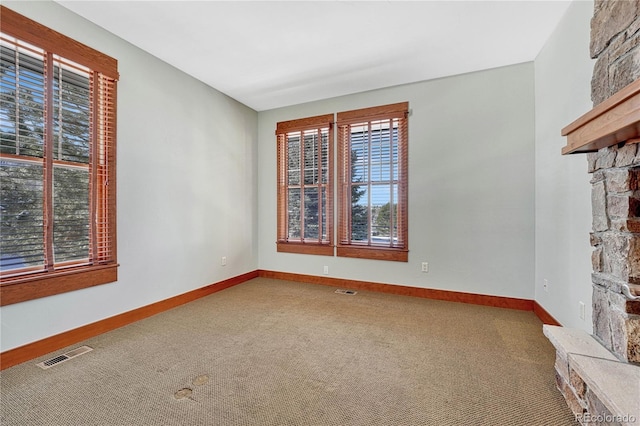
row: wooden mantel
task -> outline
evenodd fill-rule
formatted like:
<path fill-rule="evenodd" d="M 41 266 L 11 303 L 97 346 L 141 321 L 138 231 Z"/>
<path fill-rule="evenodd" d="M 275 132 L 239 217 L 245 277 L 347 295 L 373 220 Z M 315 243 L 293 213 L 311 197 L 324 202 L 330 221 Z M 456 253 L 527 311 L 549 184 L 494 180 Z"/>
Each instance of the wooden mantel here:
<path fill-rule="evenodd" d="M 621 90 L 561 130 L 561 135 L 567 137 L 567 144 L 562 150 L 562 154 L 584 153 L 590 152 L 631 140 L 639 143 L 640 133 L 640 78 Z"/>

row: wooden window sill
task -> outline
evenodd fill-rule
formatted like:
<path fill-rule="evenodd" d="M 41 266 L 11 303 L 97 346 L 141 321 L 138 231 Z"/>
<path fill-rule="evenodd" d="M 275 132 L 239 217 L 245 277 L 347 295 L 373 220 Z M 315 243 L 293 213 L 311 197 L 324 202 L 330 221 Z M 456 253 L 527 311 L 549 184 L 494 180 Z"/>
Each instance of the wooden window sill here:
<path fill-rule="evenodd" d="M 367 246 L 361 247 L 351 245 L 353 246 L 338 246 L 337 251 L 337 256 L 342 257 L 358 258 L 367 259 L 408 262 L 408 250 L 402 249 L 396 249 L 385 247 L 375 247 Z"/>
<path fill-rule="evenodd" d="M 4 280 L 0 286 L 0 306 L 3 306 L 81 289 L 117 281 L 117 264 L 107 265 L 72 268 L 66 270 L 49 273 L 41 273 Z"/>
<path fill-rule="evenodd" d="M 314 244 L 306 243 L 279 242 L 277 245 L 277 252 L 291 253 L 308 254 L 317 255 L 334 256 L 334 247 L 331 245 Z"/>

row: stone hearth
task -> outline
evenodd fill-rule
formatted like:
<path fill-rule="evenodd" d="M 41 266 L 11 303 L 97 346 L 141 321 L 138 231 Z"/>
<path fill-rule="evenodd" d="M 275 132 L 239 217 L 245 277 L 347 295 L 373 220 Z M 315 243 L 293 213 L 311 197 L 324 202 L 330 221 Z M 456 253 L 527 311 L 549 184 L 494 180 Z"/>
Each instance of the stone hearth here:
<path fill-rule="evenodd" d="M 581 330 L 545 325 L 544 332 L 556 349 L 556 384 L 576 418 L 581 424 L 614 425 L 640 425 L 640 367 L 621 361 L 589 334 Z"/>

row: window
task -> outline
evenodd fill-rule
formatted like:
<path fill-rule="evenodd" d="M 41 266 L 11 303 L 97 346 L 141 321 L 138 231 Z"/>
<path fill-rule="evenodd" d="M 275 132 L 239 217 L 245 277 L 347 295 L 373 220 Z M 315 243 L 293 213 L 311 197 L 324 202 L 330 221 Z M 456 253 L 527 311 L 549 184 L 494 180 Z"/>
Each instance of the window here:
<path fill-rule="evenodd" d="M 333 213 L 332 209 L 333 195 L 332 165 L 333 143 L 332 121 L 333 114 L 278 123 L 276 132 L 277 138 L 278 187 L 277 198 L 278 213 L 277 242 L 277 251 L 325 255 L 333 255 Z"/>
<path fill-rule="evenodd" d="M 3 305 L 114 281 L 117 277 L 115 220 L 115 137 L 117 64 L 115 60 L 24 17 L 2 6 L 0 93 L 0 271 Z"/>
<path fill-rule="evenodd" d="M 408 103 L 390 105 L 337 113 L 339 181 L 338 192 L 338 256 L 400 261 L 408 261 L 407 197 L 408 175 L 408 132 L 407 125 Z"/>
<path fill-rule="evenodd" d="M 338 215 L 337 256 L 399 261 L 408 261 L 407 196 L 408 176 L 408 130 L 407 126 L 408 102 L 337 113 L 338 151 L 338 195 L 336 199 Z M 333 218 L 332 172 L 333 144 L 333 114 L 277 123 L 278 203 L 278 226 L 277 237 L 278 251 L 286 252 L 334 255 L 332 228 Z"/>

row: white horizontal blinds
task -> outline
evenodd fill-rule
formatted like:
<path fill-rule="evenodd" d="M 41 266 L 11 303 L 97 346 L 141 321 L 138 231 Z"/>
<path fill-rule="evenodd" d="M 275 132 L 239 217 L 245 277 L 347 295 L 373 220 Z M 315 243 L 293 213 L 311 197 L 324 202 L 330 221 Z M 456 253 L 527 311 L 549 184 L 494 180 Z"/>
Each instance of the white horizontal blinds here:
<path fill-rule="evenodd" d="M 341 154 L 341 188 L 342 206 L 339 224 L 340 243 L 344 245 L 397 248 L 406 248 L 407 176 L 406 103 L 389 106 L 391 111 L 380 110 L 381 107 L 338 114 L 338 131 Z"/>
<path fill-rule="evenodd" d="M 44 170 L 45 124 L 45 55 L 42 50 L 25 44 L 20 44 L 16 40 L 2 36 L 1 40 L 0 97 L 0 235 L 0 271 L 23 269 L 42 270 L 45 264 L 44 237 L 44 188 L 43 184 Z"/>
<path fill-rule="evenodd" d="M 108 149 L 110 143 L 114 143 L 115 117 L 115 102 L 103 101 L 115 97 L 115 81 L 107 79 L 85 67 L 48 52 L 35 48 L 3 34 L 2 39 L 2 72 L 0 76 L 2 92 L 2 104 L 0 109 L 2 200 L 2 273 L 31 272 L 40 268 L 52 271 L 63 267 L 94 264 L 96 253 L 111 252 L 112 237 L 100 237 L 109 218 L 114 217 L 115 193 L 109 189 L 98 190 L 100 180 L 105 187 L 115 169 L 108 163 L 115 160 L 113 149 Z M 107 228 L 107 236 L 114 234 Z"/>
<path fill-rule="evenodd" d="M 278 147 L 277 151 L 278 161 L 278 243 L 320 244 L 330 245 L 332 241 L 332 207 L 331 168 L 332 142 L 331 127 L 332 115 L 315 117 L 279 123 L 276 131 Z"/>

